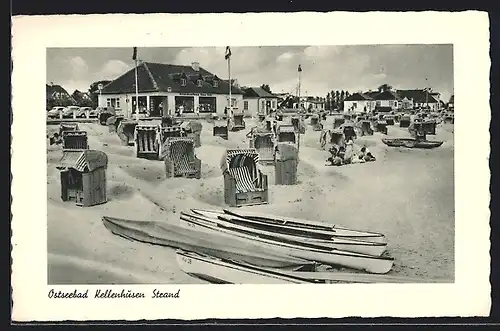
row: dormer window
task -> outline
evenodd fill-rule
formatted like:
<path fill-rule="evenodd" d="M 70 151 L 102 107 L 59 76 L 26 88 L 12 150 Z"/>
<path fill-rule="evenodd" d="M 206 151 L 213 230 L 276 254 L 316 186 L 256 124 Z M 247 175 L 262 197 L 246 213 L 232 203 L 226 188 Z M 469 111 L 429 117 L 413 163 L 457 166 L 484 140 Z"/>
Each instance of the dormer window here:
<path fill-rule="evenodd" d="M 217 88 L 218 86 L 218 80 L 214 80 L 213 83 L 213 87 Z"/>
<path fill-rule="evenodd" d="M 197 85 L 198 87 L 202 87 L 203 85 L 203 80 L 202 79 L 198 79 L 197 81 Z"/>
<path fill-rule="evenodd" d="M 182 78 L 180 79 L 181 85 L 181 86 L 185 87 L 187 84 L 187 80 L 186 78 Z"/>

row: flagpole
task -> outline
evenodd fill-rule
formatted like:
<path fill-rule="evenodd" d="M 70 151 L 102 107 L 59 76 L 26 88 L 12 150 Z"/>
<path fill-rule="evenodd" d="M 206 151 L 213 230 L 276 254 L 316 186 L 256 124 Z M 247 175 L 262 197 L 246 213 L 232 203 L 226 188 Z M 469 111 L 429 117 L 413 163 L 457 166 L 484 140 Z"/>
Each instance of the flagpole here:
<path fill-rule="evenodd" d="M 300 112 L 301 106 L 301 71 L 302 71 L 300 67 L 300 65 L 299 65 L 298 76 L 298 81 L 299 79 L 298 86 L 298 97 L 299 101 L 298 99 L 299 104 L 298 107 Z"/>
<path fill-rule="evenodd" d="M 231 60 L 230 61 L 231 57 L 229 55 L 228 60 L 228 67 L 229 85 L 229 112 L 228 116 L 232 116 L 232 93 L 231 89 L 232 85 L 231 78 L 231 68 L 230 64 Z"/>
<path fill-rule="evenodd" d="M 135 90 L 136 96 L 136 121 L 139 121 L 139 107 L 138 90 L 138 75 L 137 68 L 138 62 L 136 57 L 135 62 L 135 86 L 136 92 Z"/>

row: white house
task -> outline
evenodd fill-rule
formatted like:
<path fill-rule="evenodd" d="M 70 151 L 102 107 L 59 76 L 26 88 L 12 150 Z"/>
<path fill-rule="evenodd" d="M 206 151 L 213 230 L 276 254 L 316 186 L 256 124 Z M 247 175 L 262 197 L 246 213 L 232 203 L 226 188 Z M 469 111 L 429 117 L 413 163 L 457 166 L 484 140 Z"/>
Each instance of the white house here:
<path fill-rule="evenodd" d="M 317 97 L 308 96 L 306 97 L 301 97 L 301 103 L 304 108 L 304 109 L 314 111 L 314 112 L 321 111 L 325 110 L 325 101 L 323 98 Z"/>
<path fill-rule="evenodd" d="M 249 87 L 244 90 L 243 101 L 243 112 L 245 116 L 257 117 L 259 115 L 268 115 L 271 110 L 276 110 L 278 106 L 278 97 L 266 91 L 260 87 Z"/>
<path fill-rule="evenodd" d="M 353 112 L 370 112 L 375 108 L 376 102 L 373 98 L 366 94 L 360 93 L 362 92 L 358 92 L 351 95 L 344 100 L 344 113 Z"/>
<path fill-rule="evenodd" d="M 138 97 L 139 113 L 148 116 L 162 116 L 178 114 L 187 115 L 197 113 L 201 116 L 214 114 L 223 115 L 229 104 L 229 81 L 220 79 L 215 75 L 202 68 L 196 61 L 189 66 L 146 62 L 142 62 L 137 66 L 138 84 Z M 135 69 L 131 69 L 105 86 L 99 93 L 98 102 L 99 106 L 112 106 L 127 117 L 131 117 L 135 112 L 136 97 L 135 78 Z M 232 106 L 235 111 L 241 110 L 243 101 L 243 91 L 236 86 L 235 80 L 232 80 L 231 92 Z"/>
<path fill-rule="evenodd" d="M 436 111 L 440 110 L 441 108 L 440 93 L 433 91 L 429 89 L 416 89 L 412 90 L 397 90 L 396 93 L 400 96 L 402 104 L 402 109 L 410 109 L 424 107 L 428 106 L 431 110 Z"/>

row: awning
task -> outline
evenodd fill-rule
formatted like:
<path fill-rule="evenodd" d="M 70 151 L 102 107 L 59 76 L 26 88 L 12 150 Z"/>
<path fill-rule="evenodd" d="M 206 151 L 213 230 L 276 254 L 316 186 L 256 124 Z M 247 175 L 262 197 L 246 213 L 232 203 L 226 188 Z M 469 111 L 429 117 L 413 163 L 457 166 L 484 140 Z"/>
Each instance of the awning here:
<path fill-rule="evenodd" d="M 102 167 L 106 168 L 108 163 L 108 158 L 106 154 L 102 151 L 92 150 L 76 151 L 66 150 L 68 151 L 63 151 L 63 155 L 56 169 L 62 170 L 71 168 L 76 170 L 80 172 L 91 171 Z"/>

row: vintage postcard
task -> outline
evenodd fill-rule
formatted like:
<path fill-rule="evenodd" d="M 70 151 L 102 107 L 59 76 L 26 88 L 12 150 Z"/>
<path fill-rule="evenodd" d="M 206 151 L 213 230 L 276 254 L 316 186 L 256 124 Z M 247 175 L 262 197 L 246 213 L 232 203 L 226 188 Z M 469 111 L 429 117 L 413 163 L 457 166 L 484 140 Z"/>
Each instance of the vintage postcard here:
<path fill-rule="evenodd" d="M 12 258 L 13 321 L 124 320 L 235 318 L 488 316 L 490 308 L 489 147 L 489 25 L 486 13 L 409 13 L 348 13 L 38 16 L 13 18 Z"/>

